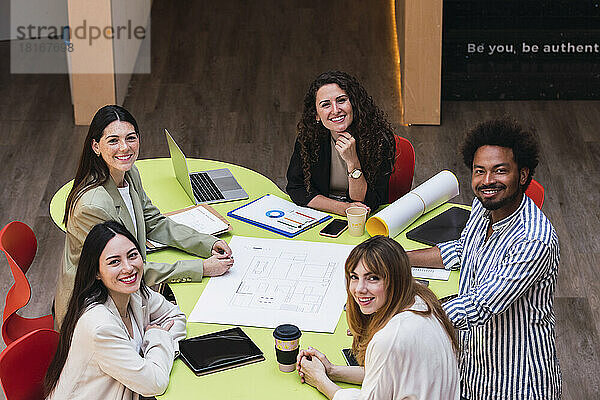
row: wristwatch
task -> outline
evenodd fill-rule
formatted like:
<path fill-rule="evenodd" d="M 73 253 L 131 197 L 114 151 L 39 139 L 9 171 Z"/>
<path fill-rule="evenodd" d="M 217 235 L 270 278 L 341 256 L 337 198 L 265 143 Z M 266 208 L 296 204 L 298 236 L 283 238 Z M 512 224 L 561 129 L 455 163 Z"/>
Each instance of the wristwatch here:
<path fill-rule="evenodd" d="M 359 179 L 362 175 L 362 171 L 359 169 L 355 169 L 349 173 L 348 172 L 348 176 L 354 179 Z"/>

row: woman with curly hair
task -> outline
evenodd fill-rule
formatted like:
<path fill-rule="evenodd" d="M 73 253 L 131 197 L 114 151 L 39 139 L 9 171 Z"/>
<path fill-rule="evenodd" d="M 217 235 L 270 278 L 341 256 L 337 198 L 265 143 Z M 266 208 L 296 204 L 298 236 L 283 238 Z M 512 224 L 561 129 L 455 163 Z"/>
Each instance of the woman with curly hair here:
<path fill-rule="evenodd" d="M 357 205 L 374 210 L 387 201 L 389 177 L 393 169 L 395 150 L 395 141 L 391 126 L 367 92 L 353 76 L 340 71 L 330 71 L 319 75 L 311 85 L 304 99 L 304 107 L 301 119 L 297 125 L 298 136 L 288 169 L 286 191 L 296 204 L 342 215 L 348 207 Z"/>

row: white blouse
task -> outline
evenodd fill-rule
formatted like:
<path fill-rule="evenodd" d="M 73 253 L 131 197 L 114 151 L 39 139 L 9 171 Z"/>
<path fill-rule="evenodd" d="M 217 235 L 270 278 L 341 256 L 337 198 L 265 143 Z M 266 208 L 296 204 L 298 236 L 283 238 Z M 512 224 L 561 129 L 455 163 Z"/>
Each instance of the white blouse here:
<path fill-rule="evenodd" d="M 430 399 L 451 400 L 459 400 L 459 376 L 457 362 L 449 337 L 440 322 L 433 315 L 423 316 L 407 310 L 396 315 L 379 331 L 373 337 L 367 348 L 365 358 L 365 376 L 361 389 L 341 389 L 336 392 L 333 400 L 359 399 L 364 400 L 368 399 L 379 400 L 395 399 L 426 400 Z M 421 311 L 427 310 L 427 305 L 420 297 L 416 297 L 414 305 L 409 309 Z"/>
<path fill-rule="evenodd" d="M 133 205 L 131 196 L 129 190 L 129 184 L 124 179 L 125 187 L 122 188 L 120 187 L 117 188 L 126 206 L 133 223 L 134 228 L 135 232 L 133 232 L 134 236 L 137 236 L 137 223 Z"/>
<path fill-rule="evenodd" d="M 74 330 L 68 355 L 59 379 L 54 390 L 47 399 L 52 400 L 87 400 L 91 399 L 114 400 L 138 400 L 140 395 L 148 397 L 163 393 L 167 388 L 174 358 L 178 350 L 178 342 L 186 336 L 186 323 L 185 316 L 177 307 L 166 300 L 162 295 L 150 290 L 148 298 L 142 297 L 139 291 L 130 295 L 130 313 L 132 317 L 132 324 L 142 335 L 141 355 L 132 343 L 130 336 L 111 297 L 103 304 L 96 304 L 89 307 L 78 320 Z M 143 330 L 149 325 L 164 325 L 173 320 L 173 325 L 169 330 L 155 329 Z"/>
<path fill-rule="evenodd" d="M 137 323 L 137 322 L 134 317 L 133 313 L 130 313 L 130 316 L 132 324 L 133 337 L 131 337 L 131 342 L 137 353 L 140 354 L 141 350 L 142 350 L 143 338 L 140 328 Z"/>

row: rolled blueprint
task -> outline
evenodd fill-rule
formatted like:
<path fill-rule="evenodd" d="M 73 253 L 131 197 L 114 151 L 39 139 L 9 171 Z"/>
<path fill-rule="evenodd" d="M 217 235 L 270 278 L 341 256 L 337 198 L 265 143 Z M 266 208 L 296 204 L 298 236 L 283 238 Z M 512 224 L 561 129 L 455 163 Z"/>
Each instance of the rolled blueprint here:
<path fill-rule="evenodd" d="M 459 194 L 458 180 L 454 174 L 447 170 L 443 170 L 391 204 L 383 210 L 369 218 L 366 224 L 366 229 L 370 236 L 381 235 L 392 237 L 396 236 L 410 225 L 422 215 L 443 204 Z"/>

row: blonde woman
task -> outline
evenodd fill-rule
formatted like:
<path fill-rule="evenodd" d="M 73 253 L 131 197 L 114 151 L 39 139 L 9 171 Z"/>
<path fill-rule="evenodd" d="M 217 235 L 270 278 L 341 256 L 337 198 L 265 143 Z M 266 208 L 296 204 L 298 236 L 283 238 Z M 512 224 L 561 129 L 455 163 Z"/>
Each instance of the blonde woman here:
<path fill-rule="evenodd" d="M 345 399 L 429 399 L 452 400 L 459 399 L 459 379 L 456 355 L 457 347 L 454 330 L 433 292 L 413 279 L 406 254 L 401 245 L 392 239 L 376 235 L 354 248 L 347 259 L 345 267 L 347 294 L 347 320 L 353 336 L 352 350 L 360 365 L 356 367 L 334 365 L 318 350 L 311 348 L 299 351 L 297 368 L 302 381 L 315 387 L 330 399 L 340 400 Z M 332 381 L 362 384 L 362 389 L 342 389 Z"/>

